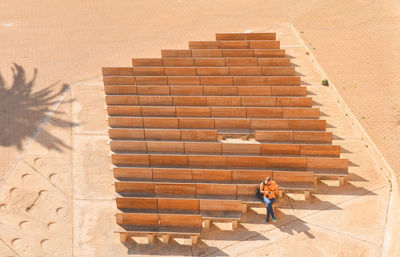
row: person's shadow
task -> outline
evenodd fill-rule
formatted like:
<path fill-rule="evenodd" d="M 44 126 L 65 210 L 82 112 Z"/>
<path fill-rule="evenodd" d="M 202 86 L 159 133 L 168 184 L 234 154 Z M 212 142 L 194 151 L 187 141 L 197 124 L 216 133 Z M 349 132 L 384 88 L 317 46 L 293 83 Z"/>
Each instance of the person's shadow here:
<path fill-rule="evenodd" d="M 56 87 L 58 82 L 37 91 L 33 91 L 38 72 L 35 68 L 33 77 L 29 80 L 26 77 L 25 71 L 23 67 L 14 63 L 12 68 L 13 76 L 11 83 L 7 83 L 0 73 L 0 146 L 7 147 L 15 147 L 19 150 L 22 150 L 27 139 L 33 136 L 38 127 L 48 116 L 55 104 L 57 104 L 60 98 L 70 87 L 64 83 L 60 90 L 54 92 L 54 87 Z M 52 135 L 43 129 L 40 133 L 48 133 L 43 137 L 47 141 L 38 143 L 45 145 L 58 151 L 62 151 L 69 148 L 66 144 L 55 135 Z M 51 117 L 55 122 L 53 123 L 64 127 L 77 125 L 69 121 L 58 118 Z"/>
<path fill-rule="evenodd" d="M 285 220 L 291 220 L 291 221 L 282 225 L 281 226 L 278 222 L 276 227 L 282 232 L 292 235 L 296 233 L 303 233 L 309 237 L 307 238 L 314 239 L 315 237 L 314 235 L 310 233 L 311 227 L 307 226 L 306 222 L 292 215 L 287 215 L 280 213 L 279 214 L 278 219 L 283 218 L 282 215 L 284 216 Z"/>

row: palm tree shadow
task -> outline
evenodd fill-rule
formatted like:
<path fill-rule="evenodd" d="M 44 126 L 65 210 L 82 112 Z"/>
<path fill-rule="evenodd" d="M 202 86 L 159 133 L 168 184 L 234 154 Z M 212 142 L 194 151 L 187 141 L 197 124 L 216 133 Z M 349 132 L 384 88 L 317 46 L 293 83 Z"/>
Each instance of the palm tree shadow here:
<path fill-rule="evenodd" d="M 37 69 L 34 69 L 34 74 L 31 80 L 27 80 L 24 68 L 14 62 L 14 66 L 11 68 L 13 73 L 13 79 L 11 86 L 7 87 L 6 82 L 0 73 L 0 146 L 9 147 L 15 146 L 18 150 L 22 150 L 24 142 L 33 135 L 42 122 L 47 116 L 51 109 L 57 102 L 63 93 L 70 87 L 66 84 L 57 92 L 53 92 L 53 88 L 60 82 L 57 82 L 45 88 L 35 92 L 33 90 L 37 76 Z M 37 141 L 41 144 L 61 152 L 64 149 L 70 149 L 70 147 L 54 135 L 42 130 L 41 132 L 45 134 L 46 142 Z M 56 118 L 52 118 L 58 126 L 76 126 L 77 124 L 71 122 L 60 118 Z"/>

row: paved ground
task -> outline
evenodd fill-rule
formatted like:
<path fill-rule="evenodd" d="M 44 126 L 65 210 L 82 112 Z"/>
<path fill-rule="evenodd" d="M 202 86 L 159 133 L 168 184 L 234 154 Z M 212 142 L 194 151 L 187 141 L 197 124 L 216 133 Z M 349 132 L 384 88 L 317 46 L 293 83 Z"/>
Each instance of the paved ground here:
<path fill-rule="evenodd" d="M 276 224 L 264 224 L 265 209 L 253 209 L 244 218 L 237 232 L 231 233 L 229 224 L 215 223 L 209 231 L 204 230 L 199 246 L 191 247 L 188 239 L 176 238 L 167 246 L 158 241 L 154 246 L 145 246 L 143 238 L 136 238 L 123 246 L 112 232 L 115 222 L 115 208 L 112 172 L 104 167 L 110 167 L 108 147 L 102 84 L 99 79 L 86 80 L 71 85 L 70 90 L 58 94 L 61 103 L 55 103 L 56 112 L 42 128 L 35 139 L 28 145 L 13 169 L 0 182 L 0 256 L 96 256 L 161 255 L 190 256 L 194 255 L 217 256 L 381 256 L 387 235 L 392 236 L 386 228 L 386 221 L 390 198 L 392 206 L 398 204 L 384 173 L 374 161 L 367 144 L 351 124 L 346 113 L 340 106 L 331 88 L 319 85 L 323 75 L 316 70 L 315 61 L 290 25 L 285 23 L 257 28 L 261 30 L 277 31 L 283 46 L 298 67 L 297 71 L 304 75 L 303 80 L 308 86 L 309 93 L 323 114 L 322 118 L 327 120 L 329 129 L 335 134 L 334 143 L 342 146 L 342 157 L 351 159 L 349 180 L 344 187 L 338 187 L 338 181 L 321 180 L 310 202 L 304 202 L 300 194 L 289 194 L 282 200 Z"/>
<path fill-rule="evenodd" d="M 49 1 L 4 0 L 0 4 L 1 13 L 0 20 L 0 93 L 1 97 L 0 106 L 0 155 L 0 175 L 11 168 L 20 151 L 39 124 L 43 116 L 57 98 L 63 85 L 91 78 L 100 78 L 100 66 L 130 65 L 130 57 L 158 56 L 161 48 L 184 48 L 189 40 L 201 40 L 212 39 L 215 32 L 231 31 L 242 32 L 246 30 L 261 31 L 274 24 L 289 22 L 294 24 L 331 79 L 338 87 L 339 92 L 397 173 L 400 171 L 400 89 L 397 85 L 400 80 L 398 69 L 400 62 L 400 9 L 398 0 L 360 0 L 348 1 L 324 0 L 250 1 L 222 0 L 217 3 L 212 0 L 177 0 L 115 1 L 99 0 L 94 3 L 89 1 L 71 0 Z M 65 149 L 58 141 L 56 135 L 52 135 L 55 147 L 61 151 Z M 26 90 L 30 85 L 32 91 Z M 11 70 L 14 66 L 15 74 Z"/>

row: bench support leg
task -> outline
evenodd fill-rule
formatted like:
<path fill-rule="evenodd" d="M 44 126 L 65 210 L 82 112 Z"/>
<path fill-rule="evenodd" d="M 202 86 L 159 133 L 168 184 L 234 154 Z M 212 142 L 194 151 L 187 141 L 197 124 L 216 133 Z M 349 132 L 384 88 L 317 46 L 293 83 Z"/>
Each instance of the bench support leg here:
<path fill-rule="evenodd" d="M 211 224 L 211 220 L 204 220 L 204 227 L 208 229 L 209 229 Z"/>
<path fill-rule="evenodd" d="M 122 242 L 126 242 L 128 237 L 128 234 L 122 233 L 120 233 L 120 241 Z"/>
<path fill-rule="evenodd" d="M 232 221 L 232 230 L 236 230 L 238 227 L 238 223 L 240 223 L 236 220 Z"/>
<path fill-rule="evenodd" d="M 148 243 L 149 244 L 154 244 L 155 239 L 155 235 L 153 234 L 149 234 L 151 235 L 147 235 Z"/>
<path fill-rule="evenodd" d="M 247 213 L 247 204 L 242 203 L 242 207 L 241 205 L 242 209 L 243 210 L 241 210 L 243 214 L 246 213 Z"/>
<path fill-rule="evenodd" d="M 272 205 L 273 211 L 275 214 L 277 210 L 277 205 L 275 204 Z"/>
<path fill-rule="evenodd" d="M 191 236 L 191 244 L 194 245 L 198 243 L 198 240 L 199 236 L 197 235 L 193 236 Z"/>
<path fill-rule="evenodd" d="M 283 196 L 283 191 L 281 188 L 278 192 L 279 199 L 280 198 L 284 197 Z"/>
<path fill-rule="evenodd" d="M 339 176 L 338 181 L 339 179 L 339 185 L 342 186 L 345 184 L 345 177 L 343 176 Z"/>
<path fill-rule="evenodd" d="M 314 186 L 317 186 L 318 182 L 318 177 L 314 176 Z"/>
<path fill-rule="evenodd" d="M 304 194 L 305 200 L 309 200 L 311 197 L 311 191 L 308 191 L 308 190 L 304 192 Z"/>
<path fill-rule="evenodd" d="M 163 242 L 167 244 L 168 244 L 170 239 L 170 235 L 162 235 Z"/>

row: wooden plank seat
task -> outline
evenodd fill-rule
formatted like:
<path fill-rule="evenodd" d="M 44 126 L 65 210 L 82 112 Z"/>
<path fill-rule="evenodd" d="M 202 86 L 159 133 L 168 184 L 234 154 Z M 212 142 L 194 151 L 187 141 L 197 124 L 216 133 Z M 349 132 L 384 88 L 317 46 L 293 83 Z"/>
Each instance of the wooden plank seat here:
<path fill-rule="evenodd" d="M 239 118 L 290 118 L 313 119 L 319 119 L 319 108 L 304 108 L 282 107 L 208 107 L 188 106 L 170 107 L 162 106 L 164 107 L 156 106 L 139 106 L 117 105 L 111 105 L 107 107 L 108 116 L 131 116 L 154 117 L 210 117 Z"/>
<path fill-rule="evenodd" d="M 154 153 L 148 154 L 117 153 L 113 153 L 111 157 L 113 165 L 121 166 L 131 165 L 145 167 L 183 167 L 197 168 L 238 169 L 242 168 L 259 169 L 276 169 L 320 171 L 325 170 L 329 171 L 330 169 L 341 170 L 345 173 L 348 168 L 348 159 L 324 157 L 310 157 L 294 156 L 286 157 L 282 156 L 232 155 L 192 154 L 158 154 Z"/>
<path fill-rule="evenodd" d="M 262 67 L 257 66 L 244 68 L 242 67 L 234 67 L 231 66 L 227 67 L 137 67 L 133 68 L 133 76 L 296 76 L 295 67 L 290 66 L 284 67 L 286 66 Z M 111 76 L 122 76 L 120 75 L 108 75 Z"/>
<path fill-rule="evenodd" d="M 201 215 L 205 223 L 205 227 L 208 229 L 211 221 L 227 221 L 232 222 L 232 226 L 235 230 L 241 217 L 241 201 L 235 200 L 207 199 L 199 199 L 191 198 L 193 199 L 181 198 L 154 198 L 132 197 L 117 197 L 116 200 L 117 208 L 124 213 L 147 213 L 170 214 L 182 214 Z"/>
<path fill-rule="evenodd" d="M 298 86 L 294 87 L 290 86 L 252 86 L 224 85 L 220 86 L 200 85 L 105 85 L 104 87 L 106 95 L 160 95 L 183 96 L 189 96 L 193 95 L 202 96 L 219 96 L 223 95 L 228 96 L 306 96 L 307 94 L 306 86 Z"/>
<path fill-rule="evenodd" d="M 276 38 L 276 33 L 274 32 L 270 32 L 264 33 L 266 32 L 262 33 L 216 33 L 216 40 L 221 41 L 241 40 L 275 40 Z"/>
<path fill-rule="evenodd" d="M 232 58 L 227 57 L 195 58 L 178 58 L 132 58 L 132 65 L 134 68 L 141 67 L 150 67 L 154 68 L 165 67 L 258 67 L 290 67 L 290 58 L 286 57 L 269 57 L 271 58 L 255 57 L 242 58 L 238 57 Z M 133 71 L 127 74 L 121 74 L 121 72 L 117 70 L 114 71 L 106 68 L 106 70 L 103 70 L 103 75 L 133 75 Z"/>
<path fill-rule="evenodd" d="M 117 229 L 114 231 L 120 234 L 120 238 L 121 242 L 125 242 L 129 236 L 136 235 L 147 235 L 148 243 L 154 243 L 154 238 L 158 231 L 159 215 L 154 213 L 117 213 L 116 216 L 117 225 Z"/>
<path fill-rule="evenodd" d="M 160 140 L 181 141 L 179 140 L 188 141 L 218 141 L 218 130 L 211 129 L 160 129 L 126 128 L 109 128 L 109 133 L 110 139 L 121 139 L 144 140 Z"/>
<path fill-rule="evenodd" d="M 114 105 L 125 105 L 156 106 L 205 106 L 224 107 L 222 106 L 231 107 L 287 107 L 312 107 L 312 97 L 292 96 L 287 97 L 279 96 L 197 96 L 179 96 L 159 95 L 155 96 L 149 95 L 106 95 L 106 104 L 111 106 Z"/>
<path fill-rule="evenodd" d="M 114 77 L 123 76 L 229 76 L 227 75 L 236 76 L 254 76 L 252 75 L 286 76 L 295 75 L 295 67 L 291 66 L 276 66 L 268 67 L 258 66 L 258 61 L 256 58 L 253 66 L 248 66 L 244 70 L 243 67 L 231 66 L 225 67 L 199 67 L 195 66 L 177 67 L 133 67 L 103 67 L 102 69 L 104 77 L 111 76 L 109 77 L 116 76 Z"/>
<path fill-rule="evenodd" d="M 272 180 L 276 181 L 279 186 L 279 196 L 281 199 L 284 190 L 300 190 L 304 191 L 304 196 L 307 201 L 311 196 L 311 192 L 314 188 L 314 172 L 300 171 L 299 172 L 293 171 L 273 171 Z"/>
<path fill-rule="evenodd" d="M 158 234 L 162 235 L 164 243 L 169 243 L 170 237 L 172 235 L 185 235 L 185 236 L 189 235 L 191 239 L 192 245 L 197 244 L 199 235 L 200 235 L 202 227 L 202 215 L 192 215 L 170 214 L 159 214 L 159 225 Z"/>
<path fill-rule="evenodd" d="M 195 49 L 181 50 L 169 49 L 165 49 L 161 50 L 161 54 L 162 58 L 200 58 L 231 57 L 263 57 L 261 58 L 270 57 L 285 57 L 285 49 Z"/>
<path fill-rule="evenodd" d="M 136 76 L 103 76 L 103 83 L 106 85 L 126 85 L 124 84 L 133 85 L 193 85 L 216 86 L 222 86 L 224 85 L 229 86 L 233 85 L 242 86 L 301 86 L 301 81 L 300 76 L 290 75 L 256 75 L 248 76 L 250 75 L 228 76 L 181 76 L 177 75 L 173 76 Z M 267 74 L 274 71 L 265 69 L 263 69 Z M 235 74 L 242 74 L 238 72 Z"/>
<path fill-rule="evenodd" d="M 141 153 L 167 153 L 190 154 L 204 154 L 204 153 L 229 155 L 234 154 L 240 154 L 247 155 L 251 154 L 256 155 L 307 156 L 315 156 L 340 157 L 340 147 L 336 145 L 297 144 L 295 143 L 263 143 L 244 141 L 239 143 L 226 141 L 202 142 L 167 141 L 138 140 L 111 140 L 110 146 L 111 151 L 125 151 Z"/>
<path fill-rule="evenodd" d="M 177 235 L 190 236 L 192 244 L 196 244 L 202 228 L 202 217 L 199 215 L 166 214 L 135 213 L 117 213 L 116 215 L 118 227 L 116 231 L 120 234 L 121 241 L 125 242 L 128 236 L 136 234 L 146 234 L 148 237 L 148 242 L 153 244 L 156 235 L 162 236 L 164 242 L 168 243 L 171 235 Z"/>
<path fill-rule="evenodd" d="M 158 211 L 158 206 L 157 199 L 149 197 L 140 197 L 132 198 L 118 197 L 117 196 L 116 201 L 117 208 L 121 210 L 121 212 L 128 213 L 157 213 Z"/>
<path fill-rule="evenodd" d="M 233 200 L 217 200 L 199 199 L 200 207 L 200 214 L 203 219 L 205 224 L 205 228 L 209 228 L 212 221 L 227 221 L 232 222 L 232 229 L 237 229 L 239 220 L 241 219 L 241 201 Z"/>
<path fill-rule="evenodd" d="M 231 40 L 233 41 L 189 41 L 189 49 L 280 49 L 280 41 L 274 40 L 245 40 L 235 41 Z"/>
<path fill-rule="evenodd" d="M 309 143 L 313 143 L 324 144 L 322 143 L 331 144 L 332 142 L 332 132 L 322 131 L 275 131 L 255 130 L 255 140 L 263 142 L 290 142 Z"/>
<path fill-rule="evenodd" d="M 326 127 L 326 120 L 306 119 L 285 119 L 263 118 L 225 118 L 215 117 L 211 118 L 197 117 L 190 118 L 184 117 L 143 117 L 121 116 L 112 116 L 108 118 L 109 127 L 116 128 L 129 128 L 172 129 L 246 129 L 257 130 L 261 129 L 266 130 L 278 130 L 325 131 Z"/>

